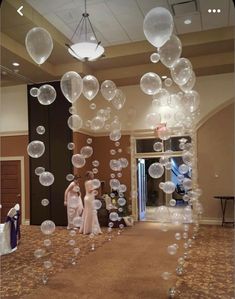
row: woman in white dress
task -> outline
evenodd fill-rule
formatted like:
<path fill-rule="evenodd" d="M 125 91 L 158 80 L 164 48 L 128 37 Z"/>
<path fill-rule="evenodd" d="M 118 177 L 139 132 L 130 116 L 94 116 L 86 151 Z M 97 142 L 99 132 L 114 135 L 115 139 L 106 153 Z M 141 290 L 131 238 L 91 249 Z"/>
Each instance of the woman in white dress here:
<path fill-rule="evenodd" d="M 67 229 L 77 228 L 75 224 L 74 226 L 74 219 L 81 216 L 83 209 L 83 205 L 81 197 L 79 184 L 78 181 L 79 177 L 75 175 L 74 180 L 67 188 L 64 195 L 64 205 L 67 206 L 67 212 L 68 224 Z"/>
<path fill-rule="evenodd" d="M 93 185 L 94 174 L 90 171 L 89 170 L 86 174 L 85 188 L 86 194 L 84 198 L 84 209 L 82 217 L 82 223 L 79 232 L 83 234 L 88 234 L 92 233 L 97 234 L 101 234 L 102 232 L 100 228 L 100 227 L 97 215 L 97 211 L 94 207 L 95 193 L 95 189 Z"/>

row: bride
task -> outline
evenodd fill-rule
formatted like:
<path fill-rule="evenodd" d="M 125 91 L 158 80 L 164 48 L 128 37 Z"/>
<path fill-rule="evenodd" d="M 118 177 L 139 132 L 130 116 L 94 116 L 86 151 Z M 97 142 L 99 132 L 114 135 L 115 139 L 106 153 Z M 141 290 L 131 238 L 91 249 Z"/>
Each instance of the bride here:
<path fill-rule="evenodd" d="M 84 234 L 88 234 L 92 233 L 97 234 L 102 234 L 99 223 L 96 209 L 94 208 L 95 190 L 93 183 L 94 176 L 93 172 L 89 171 L 85 174 L 86 179 L 85 184 L 85 188 L 86 194 L 84 198 L 84 210 L 82 216 L 82 224 L 81 224 L 79 232 Z"/>

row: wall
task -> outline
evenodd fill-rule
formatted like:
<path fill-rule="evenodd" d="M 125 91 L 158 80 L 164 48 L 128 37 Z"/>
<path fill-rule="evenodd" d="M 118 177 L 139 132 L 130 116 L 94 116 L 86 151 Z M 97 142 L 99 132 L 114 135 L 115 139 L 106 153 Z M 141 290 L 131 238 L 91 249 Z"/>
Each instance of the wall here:
<path fill-rule="evenodd" d="M 197 133 L 198 157 L 198 174 L 199 186 L 203 189 L 202 201 L 204 208 L 204 213 L 203 218 L 206 220 L 216 220 L 222 216 L 221 212 L 220 201 L 212 198 L 216 195 L 234 195 L 234 105 L 231 104 L 226 107 L 214 115 L 199 128 Z M 231 201 L 227 207 L 228 217 L 232 219 L 233 213 L 233 209 Z"/>

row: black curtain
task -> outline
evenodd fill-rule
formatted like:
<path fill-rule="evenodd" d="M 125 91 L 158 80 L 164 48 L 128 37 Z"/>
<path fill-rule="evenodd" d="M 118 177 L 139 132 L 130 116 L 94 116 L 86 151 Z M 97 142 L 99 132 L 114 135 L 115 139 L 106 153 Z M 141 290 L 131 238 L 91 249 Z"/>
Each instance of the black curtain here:
<path fill-rule="evenodd" d="M 49 105 L 41 105 L 36 98 L 30 95 L 30 89 L 34 87 L 38 88 L 45 83 L 40 84 L 28 85 L 28 112 L 29 134 L 29 142 L 36 140 L 44 141 L 45 147 L 45 152 L 41 158 L 30 158 L 30 223 L 33 225 L 40 225 L 45 220 L 49 219 L 55 222 L 56 225 L 67 225 L 67 220 L 66 207 L 64 207 L 64 192 L 68 185 L 68 181 L 66 179 L 66 175 L 72 172 L 71 158 L 72 152 L 67 149 L 67 144 L 72 141 L 72 133 L 67 124 L 67 120 L 70 115 L 68 110 L 71 105 L 63 95 L 60 89 L 60 82 L 46 82 L 55 88 L 57 96 L 54 102 Z M 55 180 L 53 184 L 48 187 L 42 186 L 39 182 L 39 178 L 35 173 L 35 169 L 39 166 L 44 167 L 46 171 L 53 173 Z M 36 128 L 40 125 L 45 127 L 46 131 L 43 135 L 39 135 L 36 131 Z M 41 200 L 45 198 L 49 199 L 49 205 L 45 206 L 41 205 Z"/>

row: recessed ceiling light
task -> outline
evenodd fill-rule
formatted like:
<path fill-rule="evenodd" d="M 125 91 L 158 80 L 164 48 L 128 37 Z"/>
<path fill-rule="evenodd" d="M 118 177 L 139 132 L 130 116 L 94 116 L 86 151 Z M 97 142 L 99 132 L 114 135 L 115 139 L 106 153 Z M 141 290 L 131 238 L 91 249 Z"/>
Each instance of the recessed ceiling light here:
<path fill-rule="evenodd" d="M 6 71 L 2 71 L 2 75 L 7 75 L 7 72 Z"/>
<path fill-rule="evenodd" d="M 213 9 L 213 13 L 216 13 L 216 9 Z"/>
<path fill-rule="evenodd" d="M 220 13 L 221 11 L 221 9 L 217 9 L 217 13 Z"/>
<path fill-rule="evenodd" d="M 161 76 L 162 79 L 166 79 L 168 77 L 164 75 L 165 76 Z"/>
<path fill-rule="evenodd" d="M 193 22 L 189 19 L 185 19 L 187 20 L 184 20 L 184 24 L 188 25 L 192 23 Z"/>
<path fill-rule="evenodd" d="M 213 11 L 210 9 L 208 9 L 208 13 L 211 13 Z"/>
<path fill-rule="evenodd" d="M 15 62 L 13 62 L 12 65 L 17 67 L 17 66 L 21 65 L 19 63 Z"/>

